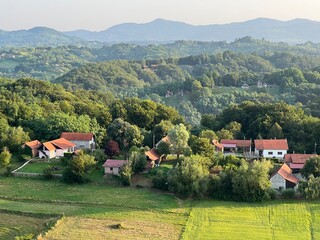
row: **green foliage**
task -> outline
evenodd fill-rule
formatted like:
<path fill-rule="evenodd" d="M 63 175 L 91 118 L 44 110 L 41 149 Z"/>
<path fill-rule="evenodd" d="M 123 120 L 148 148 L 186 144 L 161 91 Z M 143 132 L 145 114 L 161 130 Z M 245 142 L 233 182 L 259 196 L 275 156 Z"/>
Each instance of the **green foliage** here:
<path fill-rule="evenodd" d="M 145 169 L 147 162 L 146 156 L 145 155 L 143 151 L 132 151 L 129 157 L 129 159 L 132 169 L 133 173 L 137 173 L 141 172 Z"/>
<path fill-rule="evenodd" d="M 0 154 L 0 166 L 5 167 L 6 167 L 10 164 L 12 155 L 7 147 L 3 147 L 2 152 Z"/>
<path fill-rule="evenodd" d="M 294 198 L 295 194 L 295 190 L 293 189 L 286 189 L 282 191 L 281 192 L 281 196 L 285 199 L 290 199 Z"/>
<path fill-rule="evenodd" d="M 193 136 L 191 139 L 190 147 L 191 147 L 193 154 L 197 154 L 202 155 L 209 158 L 213 158 L 215 151 L 214 146 L 211 144 L 209 139 L 207 138 L 200 138 Z"/>
<path fill-rule="evenodd" d="M 301 170 L 301 175 L 305 178 L 307 179 L 310 175 L 313 175 L 315 178 L 320 177 L 320 157 L 312 157 L 308 159 L 305 164 Z"/>
<path fill-rule="evenodd" d="M 169 143 L 165 142 L 166 141 L 161 141 L 157 146 L 157 150 L 160 156 L 161 155 L 168 155 L 170 152 L 170 147 Z"/>
<path fill-rule="evenodd" d="M 188 146 L 189 133 L 186 128 L 183 124 L 180 124 L 173 127 L 173 128 L 169 130 L 168 135 L 170 143 L 170 149 L 172 153 L 177 154 L 177 158 L 179 159 L 179 155 L 182 154 L 185 149 L 189 147 Z"/>
<path fill-rule="evenodd" d="M 122 181 L 122 184 L 125 186 L 130 186 L 131 184 L 131 180 L 132 172 L 133 174 L 132 168 L 130 164 L 126 164 L 122 167 L 120 177 Z"/>
<path fill-rule="evenodd" d="M 299 183 L 299 187 L 298 189 L 302 196 L 306 198 L 306 199 L 310 199 L 310 200 L 319 198 L 320 196 L 320 179 L 319 177 L 315 177 L 312 175 L 310 175 L 307 180 L 308 181 L 300 181 Z"/>
<path fill-rule="evenodd" d="M 186 198 L 191 197 L 200 198 L 204 196 L 208 188 L 209 174 L 208 170 L 199 162 L 195 158 L 191 157 L 182 161 L 181 165 L 177 164 L 177 165 L 174 169 L 169 172 L 168 180 L 169 190 L 173 192 L 178 196 L 182 198 Z"/>
<path fill-rule="evenodd" d="M 51 166 L 46 167 L 44 170 L 43 168 L 43 173 L 42 171 L 44 179 L 49 180 L 53 178 L 53 170 Z"/>
<path fill-rule="evenodd" d="M 164 191 L 168 191 L 168 171 L 161 170 L 155 169 L 157 170 L 154 176 L 152 176 L 152 184 L 153 188 L 159 189 Z"/>
<path fill-rule="evenodd" d="M 210 130 L 203 130 L 202 132 L 201 130 L 200 136 L 201 138 L 205 138 L 209 139 L 209 140 L 211 144 L 214 139 L 218 139 L 218 137 L 216 133 L 214 131 Z"/>

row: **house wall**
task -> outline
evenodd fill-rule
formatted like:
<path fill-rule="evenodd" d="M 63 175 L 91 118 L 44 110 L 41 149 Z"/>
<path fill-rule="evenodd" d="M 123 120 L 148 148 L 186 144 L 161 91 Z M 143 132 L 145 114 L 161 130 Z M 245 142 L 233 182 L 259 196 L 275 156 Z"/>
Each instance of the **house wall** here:
<path fill-rule="evenodd" d="M 287 150 L 263 150 L 262 153 L 262 157 L 267 158 L 271 158 L 284 159 L 284 155 L 287 154 Z M 255 154 L 259 155 L 259 150 L 255 149 Z M 272 154 L 269 154 L 270 153 Z M 282 154 L 279 154 L 280 153 Z"/>
<path fill-rule="evenodd" d="M 281 189 L 279 188 L 286 189 L 286 180 L 279 174 L 274 175 L 270 180 L 271 182 L 271 188 L 276 189 Z"/>
<path fill-rule="evenodd" d="M 117 167 L 113 167 L 112 169 L 109 167 L 105 167 L 105 174 L 107 174 L 120 175 L 120 169 Z"/>
<path fill-rule="evenodd" d="M 50 158 L 48 159 L 53 158 L 56 156 L 55 151 L 41 150 L 43 151 L 39 151 L 39 158 Z"/>
<path fill-rule="evenodd" d="M 95 149 L 95 142 L 93 138 L 89 141 L 81 141 L 73 140 L 69 142 L 74 142 L 72 143 L 76 144 L 76 148 L 78 149 L 80 148 L 84 148 Z"/>

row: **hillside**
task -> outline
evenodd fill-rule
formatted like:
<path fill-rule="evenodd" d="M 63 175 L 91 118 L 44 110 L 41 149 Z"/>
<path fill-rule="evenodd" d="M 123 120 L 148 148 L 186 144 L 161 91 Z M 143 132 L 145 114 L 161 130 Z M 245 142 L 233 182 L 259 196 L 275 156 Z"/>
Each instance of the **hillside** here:
<path fill-rule="evenodd" d="M 260 18 L 242 22 L 238 22 L 227 24 L 219 24 L 196 26 L 180 22 L 161 19 L 157 19 L 151 22 L 141 24 L 131 23 L 119 24 L 101 32 L 77 31 L 65 32 L 70 36 L 80 37 L 89 41 L 114 42 L 166 42 L 180 40 L 215 41 L 233 41 L 238 38 L 249 36 L 260 39 L 264 38 L 271 41 L 278 41 L 292 43 L 298 43 L 310 41 L 315 42 L 320 42 L 320 23 L 304 19 L 296 19 L 288 21 L 282 21 L 271 19 Z"/>

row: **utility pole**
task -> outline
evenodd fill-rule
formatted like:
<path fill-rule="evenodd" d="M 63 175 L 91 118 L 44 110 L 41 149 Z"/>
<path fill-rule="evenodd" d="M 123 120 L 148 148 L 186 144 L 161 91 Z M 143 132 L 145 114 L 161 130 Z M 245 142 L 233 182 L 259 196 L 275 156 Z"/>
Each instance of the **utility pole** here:
<path fill-rule="evenodd" d="M 317 143 L 315 141 L 314 148 L 314 152 L 316 155 L 317 150 L 316 152 Z"/>

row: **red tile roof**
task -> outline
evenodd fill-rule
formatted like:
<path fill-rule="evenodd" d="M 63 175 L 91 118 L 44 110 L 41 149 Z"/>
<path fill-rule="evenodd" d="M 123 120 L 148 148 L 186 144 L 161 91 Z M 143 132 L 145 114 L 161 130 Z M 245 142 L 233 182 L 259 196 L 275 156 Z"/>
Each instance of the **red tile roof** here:
<path fill-rule="evenodd" d="M 217 141 L 218 140 L 213 139 L 212 142 L 213 145 L 220 149 L 223 149 L 224 147 L 222 144 Z"/>
<path fill-rule="evenodd" d="M 254 140 L 256 150 L 288 150 L 288 146 L 287 139 L 267 139 L 269 140 L 263 139 L 256 139 L 258 140 Z"/>
<path fill-rule="evenodd" d="M 146 152 L 145 153 L 146 157 L 147 155 L 151 161 L 155 161 L 159 159 L 160 157 L 156 149 L 154 148 L 152 148 L 152 149 Z"/>
<path fill-rule="evenodd" d="M 42 144 L 46 147 L 44 148 L 48 149 L 50 151 L 54 151 L 56 149 L 54 145 L 50 142 L 46 142 Z"/>
<path fill-rule="evenodd" d="M 251 145 L 251 140 L 236 140 L 234 139 L 232 140 L 223 139 L 219 142 L 224 145 L 225 144 L 235 144 L 237 148 L 238 147 L 250 147 Z"/>
<path fill-rule="evenodd" d="M 64 132 L 61 134 L 61 138 L 64 138 L 70 141 L 88 141 L 92 140 L 93 136 L 93 134 L 91 133 L 84 133 L 68 132 Z"/>
<path fill-rule="evenodd" d="M 107 159 L 103 165 L 103 167 L 121 167 L 129 162 L 126 160 L 119 160 Z"/>
<path fill-rule="evenodd" d="M 43 143 L 44 146 L 50 151 L 52 151 L 56 149 L 57 148 L 64 149 L 71 148 L 76 146 L 75 144 L 63 138 L 60 138 L 58 139 Z"/>
<path fill-rule="evenodd" d="M 283 164 L 279 170 L 276 172 L 286 180 L 296 184 L 299 182 L 299 179 L 297 178 L 293 175 L 292 176 L 292 171 L 287 164 Z"/>
<path fill-rule="evenodd" d="M 305 164 L 301 164 L 289 163 L 289 167 L 292 169 L 302 169 L 304 165 Z"/>
<path fill-rule="evenodd" d="M 284 159 L 285 162 L 288 163 L 301 164 L 305 164 L 306 161 L 311 157 L 316 157 L 319 155 L 315 154 L 285 154 Z"/>
<path fill-rule="evenodd" d="M 42 145 L 40 141 L 36 140 L 32 140 L 34 141 L 27 142 L 24 144 L 32 149 L 37 149 Z"/>

